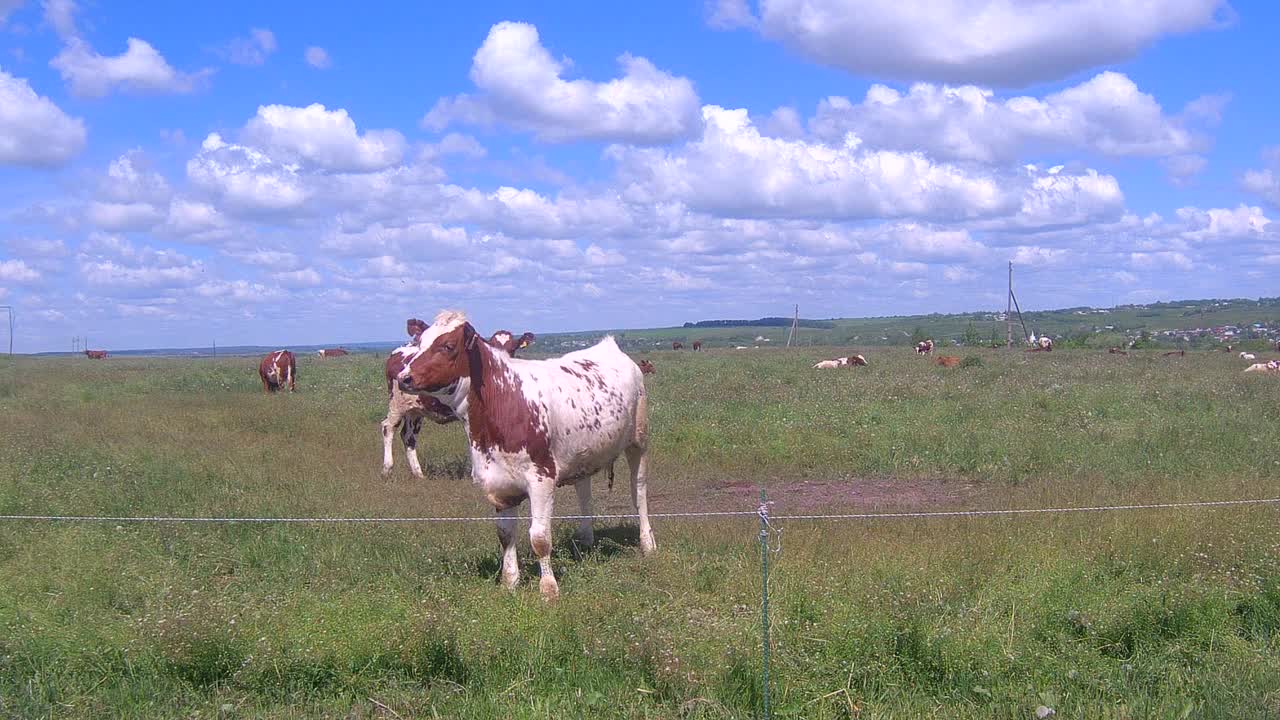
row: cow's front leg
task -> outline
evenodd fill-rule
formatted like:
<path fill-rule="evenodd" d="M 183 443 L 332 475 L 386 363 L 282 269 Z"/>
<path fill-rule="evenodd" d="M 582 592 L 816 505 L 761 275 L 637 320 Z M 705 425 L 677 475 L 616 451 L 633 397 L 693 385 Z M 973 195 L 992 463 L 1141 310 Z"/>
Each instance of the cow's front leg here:
<path fill-rule="evenodd" d="M 551 601 L 556 599 L 559 594 L 558 584 L 553 571 L 551 561 L 552 544 L 551 523 L 554 501 L 555 478 L 535 474 L 529 481 L 529 493 L 531 522 L 530 531 L 530 541 L 533 552 L 538 558 L 540 566 L 540 590 L 545 600 Z"/>
<path fill-rule="evenodd" d="M 425 477 L 419 461 L 417 449 L 417 439 L 422 427 L 422 417 L 405 417 L 401 425 L 401 437 L 404 447 L 407 462 L 414 478 L 421 479 Z"/>
<path fill-rule="evenodd" d="M 517 554 L 516 535 L 518 512 L 518 507 L 512 507 L 507 509 L 496 511 L 499 517 L 497 523 L 498 537 L 501 549 L 501 581 L 504 587 L 512 590 L 518 585 L 520 577 Z"/>

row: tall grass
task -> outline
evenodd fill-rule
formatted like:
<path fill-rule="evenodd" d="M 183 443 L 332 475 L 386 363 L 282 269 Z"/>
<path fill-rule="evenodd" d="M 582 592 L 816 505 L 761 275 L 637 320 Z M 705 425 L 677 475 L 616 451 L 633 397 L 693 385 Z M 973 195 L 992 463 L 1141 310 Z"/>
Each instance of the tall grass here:
<path fill-rule="evenodd" d="M 570 527 L 556 529 L 562 599 L 548 607 L 529 583 L 512 594 L 496 586 L 497 548 L 491 526 L 184 526 L 0 524 L 0 715 L 19 717 L 525 717 L 746 718 L 759 712 L 759 576 L 755 524 L 750 520 L 705 523 L 658 521 L 659 555 L 640 559 L 633 526 L 600 527 L 598 546 L 579 559 L 570 552 Z M 1280 531 L 1273 508 L 1247 507 L 1199 511 L 783 525 L 772 577 L 776 716 L 797 718 L 1028 717 L 1042 704 L 1064 717 L 1273 717 L 1280 712 Z M 751 496 L 725 493 L 728 481 L 765 483 L 780 514 L 799 505 L 812 482 L 973 489 L 935 499 L 949 506 L 1011 506 L 1280 495 L 1280 382 L 1242 375 L 1235 359 L 1204 354 L 1174 359 L 1067 351 L 1033 355 L 981 352 L 981 366 L 943 370 L 904 351 L 867 352 L 871 367 L 819 373 L 808 366 L 831 352 L 651 353 L 659 372 L 649 378 L 653 431 L 652 510 L 750 509 Z M 377 424 L 386 408 L 378 361 L 356 356 L 324 361 L 300 357 L 299 394 L 263 396 L 252 359 L 20 361 L 12 394 L 0 395 L 0 513 L 303 515 L 487 515 L 491 512 L 458 471 L 467 463 L 459 425 L 424 430 L 427 481 L 410 480 L 397 450 L 397 476 L 382 480 Z M 629 500 L 623 484 L 596 493 L 600 512 L 624 511 Z M 576 509 L 566 490 L 560 512 Z"/>

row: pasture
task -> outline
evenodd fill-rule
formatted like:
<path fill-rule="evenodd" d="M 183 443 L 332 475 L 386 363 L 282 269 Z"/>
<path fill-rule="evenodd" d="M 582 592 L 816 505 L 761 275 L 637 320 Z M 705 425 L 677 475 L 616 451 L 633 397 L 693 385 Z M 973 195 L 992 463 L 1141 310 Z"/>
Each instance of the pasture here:
<path fill-rule="evenodd" d="M 563 596 L 551 606 L 540 600 L 526 540 L 520 544 L 526 580 L 514 594 L 497 586 L 498 549 L 492 524 L 372 525 L 153 525 L 0 523 L 0 715 L 14 717 L 146 717 L 751 718 L 759 709 L 759 567 L 756 520 L 655 520 L 659 554 L 640 559 L 634 524 L 597 524 L 597 547 L 575 558 L 569 521 L 556 524 L 556 563 Z M 1011 517 L 785 523 L 771 564 L 775 718 L 1030 718 L 1041 704 L 1065 718 L 1263 718 L 1280 713 L 1280 507 L 1251 507 Z M 1280 377 L 1242 375 L 1239 357 L 1193 352 L 1182 358 L 1072 350 L 1033 354 L 979 350 L 970 366 L 944 370 L 905 348 L 650 352 L 658 372 L 650 376 L 651 512 L 754 509 L 759 482 L 769 490 L 775 513 L 1026 507 L 1280 496 Z M 410 478 L 397 440 L 395 474 L 381 478 L 379 422 L 387 409 L 381 360 L 365 354 L 326 360 L 298 356 L 298 394 L 263 395 L 256 359 L 20 359 L 0 396 L 0 514 L 315 516 L 491 515 L 469 480 L 462 427 L 427 425 L 421 438 L 425 482 Z M 597 479 L 597 512 L 631 512 L 623 474 L 609 493 Z M 816 359 L 863 352 L 871 366 L 815 372 Z M 557 494 L 557 514 L 577 512 L 572 489 Z"/>

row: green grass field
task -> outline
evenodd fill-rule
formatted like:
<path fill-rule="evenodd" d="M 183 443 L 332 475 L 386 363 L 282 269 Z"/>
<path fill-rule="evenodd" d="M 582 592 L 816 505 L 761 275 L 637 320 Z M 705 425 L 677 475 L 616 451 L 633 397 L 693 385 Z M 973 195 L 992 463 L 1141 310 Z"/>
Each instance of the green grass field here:
<path fill-rule="evenodd" d="M 551 606 L 540 600 L 526 542 L 520 547 L 526 580 L 514 594 L 497 586 L 497 544 L 491 524 L 395 526 L 0 524 L 0 717 L 135 717 L 750 718 L 758 715 L 760 647 L 758 525 L 751 517 L 710 522 L 656 520 L 658 555 L 641 559 L 634 524 L 597 524 L 598 546 L 578 559 L 570 549 L 571 522 L 557 525 L 556 565 L 563 597 Z M 1280 716 L 1280 506 L 1076 515 L 784 523 L 771 562 L 775 717 L 796 718 L 1030 718 L 1041 704 L 1065 718 L 1264 718 Z M 775 502 L 773 513 L 1048 506 L 1280 496 L 1280 378 L 1242 375 L 1243 362 L 1224 353 L 1110 355 L 1080 349 L 1041 354 L 971 351 L 979 363 L 943 370 L 901 348 L 863 348 L 871 367 L 819 373 L 808 366 L 836 349 L 647 353 L 659 370 L 651 377 L 652 511 L 754 509 L 759 483 Z M 0 388 L 0 514 L 319 516 L 490 515 L 469 479 L 460 424 L 424 430 L 425 482 L 409 478 L 398 443 L 395 476 L 381 479 L 379 423 L 386 406 L 379 359 L 360 355 L 332 360 L 299 357 L 299 394 L 263 396 L 252 359 L 20 359 Z M 625 481 L 608 493 L 599 482 L 597 511 L 629 512 Z M 558 513 L 576 512 L 573 491 L 563 489 Z"/>

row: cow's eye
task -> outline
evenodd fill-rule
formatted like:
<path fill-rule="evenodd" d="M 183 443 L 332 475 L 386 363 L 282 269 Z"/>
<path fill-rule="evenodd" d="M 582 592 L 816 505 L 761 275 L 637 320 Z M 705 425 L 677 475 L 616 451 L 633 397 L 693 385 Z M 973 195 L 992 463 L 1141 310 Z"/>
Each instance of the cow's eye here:
<path fill-rule="evenodd" d="M 454 345 L 450 343 L 444 343 L 442 347 L 444 351 L 452 353 L 454 350 Z"/>

